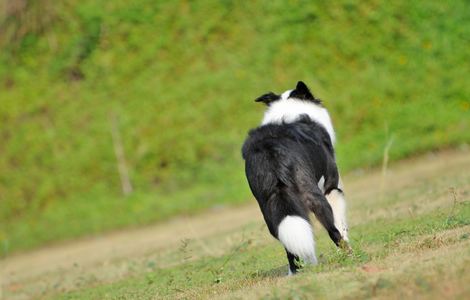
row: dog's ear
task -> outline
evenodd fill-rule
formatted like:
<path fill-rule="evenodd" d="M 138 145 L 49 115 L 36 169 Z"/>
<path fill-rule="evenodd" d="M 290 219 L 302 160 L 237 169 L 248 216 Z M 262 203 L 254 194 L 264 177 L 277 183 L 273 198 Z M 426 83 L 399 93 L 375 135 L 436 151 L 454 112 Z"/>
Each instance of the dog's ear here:
<path fill-rule="evenodd" d="M 273 93 L 272 91 L 261 96 L 256 99 L 255 98 L 255 102 L 262 102 L 268 105 L 272 102 L 279 100 L 281 97 L 278 95 Z"/>
<path fill-rule="evenodd" d="M 316 102 L 320 102 L 319 99 L 316 99 L 307 86 L 304 82 L 300 81 L 298 81 L 298 82 L 295 89 L 290 93 L 290 97 L 305 100 L 310 100 Z"/>

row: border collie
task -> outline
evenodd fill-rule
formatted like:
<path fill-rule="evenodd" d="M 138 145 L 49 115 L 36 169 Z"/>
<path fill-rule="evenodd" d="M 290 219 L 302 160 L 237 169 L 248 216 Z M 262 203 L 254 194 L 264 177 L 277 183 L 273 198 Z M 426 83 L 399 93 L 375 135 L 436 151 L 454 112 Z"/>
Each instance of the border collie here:
<path fill-rule="evenodd" d="M 313 212 L 322 225 L 326 228 L 331 239 L 339 247 L 351 252 L 348 242 L 348 227 L 346 221 L 346 207 L 342 185 L 336 164 L 334 151 L 335 135 L 330 117 L 320 100 L 315 98 L 303 82 L 299 81 L 294 90 L 289 90 L 280 95 L 270 92 L 259 97 L 254 101 L 266 103 L 267 108 L 260 126 L 250 131 L 242 149 L 242 154 L 245 161 L 246 176 L 251 190 L 259 205 L 270 233 L 281 242 L 286 251 L 289 265 L 289 275 L 296 273 L 303 263 L 317 264 L 312 228 L 309 219 L 309 211 Z"/>

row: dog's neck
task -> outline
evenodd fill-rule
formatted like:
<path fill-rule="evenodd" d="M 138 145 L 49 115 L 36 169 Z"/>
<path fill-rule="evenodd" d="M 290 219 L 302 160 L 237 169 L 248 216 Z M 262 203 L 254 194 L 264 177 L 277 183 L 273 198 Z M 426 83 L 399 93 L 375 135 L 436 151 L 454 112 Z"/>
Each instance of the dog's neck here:
<path fill-rule="evenodd" d="M 287 92 L 282 95 L 281 99 L 270 104 L 264 115 L 262 122 L 262 125 L 271 124 L 291 123 L 297 121 L 301 115 L 308 115 L 312 121 L 315 121 L 324 127 L 328 133 L 333 145 L 335 142 L 335 134 L 331 120 L 327 110 L 319 104 L 293 98 L 287 98 L 285 95 Z"/>

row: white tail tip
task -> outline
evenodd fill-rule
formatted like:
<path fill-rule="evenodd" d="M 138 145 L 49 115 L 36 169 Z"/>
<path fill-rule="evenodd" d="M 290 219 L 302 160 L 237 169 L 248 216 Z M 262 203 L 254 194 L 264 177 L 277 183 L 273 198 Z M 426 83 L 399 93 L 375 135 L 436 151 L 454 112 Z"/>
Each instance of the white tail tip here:
<path fill-rule="evenodd" d="M 316 264 L 317 260 L 315 254 L 315 248 L 312 229 L 310 223 L 304 219 L 298 216 L 286 216 L 279 225 L 278 230 L 278 238 L 287 250 L 291 253 L 297 256 L 307 263 Z"/>

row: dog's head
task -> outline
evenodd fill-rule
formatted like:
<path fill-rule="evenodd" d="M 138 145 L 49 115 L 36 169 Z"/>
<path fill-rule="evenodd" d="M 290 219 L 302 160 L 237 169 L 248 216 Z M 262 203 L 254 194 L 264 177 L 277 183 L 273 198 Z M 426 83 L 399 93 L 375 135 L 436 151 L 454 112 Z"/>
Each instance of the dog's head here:
<path fill-rule="evenodd" d="M 262 102 L 269 106 L 271 104 L 277 101 L 282 100 L 291 99 L 295 99 L 312 102 L 316 104 L 321 104 L 320 99 L 314 97 L 305 83 L 300 80 L 297 84 L 295 89 L 286 91 L 280 95 L 271 92 L 264 94 L 256 99 L 254 100 L 257 102 Z"/>

